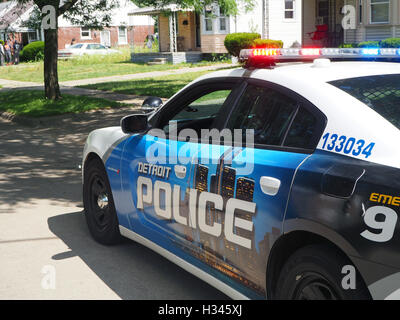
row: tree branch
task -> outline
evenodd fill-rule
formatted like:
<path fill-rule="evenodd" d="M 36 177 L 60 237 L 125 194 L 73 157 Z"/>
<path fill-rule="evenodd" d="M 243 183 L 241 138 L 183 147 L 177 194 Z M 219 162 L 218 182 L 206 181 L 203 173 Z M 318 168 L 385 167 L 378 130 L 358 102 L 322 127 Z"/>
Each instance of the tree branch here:
<path fill-rule="evenodd" d="M 75 5 L 78 1 L 79 0 L 68 0 L 70 1 L 65 2 L 63 6 L 61 6 L 58 10 L 58 14 L 61 15 L 63 14 Z"/>

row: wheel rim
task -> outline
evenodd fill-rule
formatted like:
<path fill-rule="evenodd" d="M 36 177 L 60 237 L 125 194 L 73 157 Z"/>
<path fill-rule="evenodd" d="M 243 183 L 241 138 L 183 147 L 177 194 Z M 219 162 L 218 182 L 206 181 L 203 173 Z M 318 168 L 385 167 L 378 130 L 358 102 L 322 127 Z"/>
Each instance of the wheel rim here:
<path fill-rule="evenodd" d="M 90 185 L 90 207 L 92 214 L 92 216 L 98 230 L 102 231 L 107 228 L 110 223 L 111 216 L 109 198 L 108 190 L 106 184 L 106 183 L 102 177 L 98 175 L 94 175 L 91 180 Z"/>
<path fill-rule="evenodd" d="M 296 300 L 338 300 L 339 296 L 333 286 L 326 278 L 321 275 L 314 273 L 306 273 L 308 274 L 298 275 L 297 278 L 299 278 L 297 287 L 296 287 L 293 298 Z"/>

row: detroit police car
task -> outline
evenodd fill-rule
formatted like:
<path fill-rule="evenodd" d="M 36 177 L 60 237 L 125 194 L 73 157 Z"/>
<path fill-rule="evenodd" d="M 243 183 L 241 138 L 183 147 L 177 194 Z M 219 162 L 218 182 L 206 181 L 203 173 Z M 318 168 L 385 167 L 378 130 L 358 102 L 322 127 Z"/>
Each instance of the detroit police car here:
<path fill-rule="evenodd" d="M 123 235 L 148 247 L 232 297 L 238 299 L 387 299 L 400 297 L 400 227 L 398 221 L 400 207 L 400 65 L 392 62 L 380 62 L 376 60 L 399 60 L 400 50 L 370 48 L 360 50 L 350 49 L 255 49 L 242 51 L 241 58 L 247 67 L 207 74 L 188 85 L 152 113 L 129 115 L 121 120 L 121 126 L 95 130 L 88 136 L 83 155 L 83 195 L 86 220 L 92 236 L 102 244 L 115 244 Z M 309 63 L 291 63 L 275 66 L 275 62 L 309 60 Z M 362 61 L 335 61 L 343 58 Z"/>

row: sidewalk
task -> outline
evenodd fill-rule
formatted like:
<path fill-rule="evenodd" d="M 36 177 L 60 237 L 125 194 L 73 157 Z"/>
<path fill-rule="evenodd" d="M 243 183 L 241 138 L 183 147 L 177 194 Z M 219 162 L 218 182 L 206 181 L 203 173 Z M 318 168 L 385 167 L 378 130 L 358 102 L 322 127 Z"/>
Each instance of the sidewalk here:
<path fill-rule="evenodd" d="M 139 73 L 135 74 L 119 75 L 106 77 L 85 79 L 79 80 L 67 81 L 59 82 L 60 86 L 69 87 L 73 87 L 86 85 L 100 83 L 131 80 L 147 78 L 186 73 L 204 71 L 210 70 L 210 71 L 227 68 L 234 67 L 234 64 L 227 64 L 222 63 L 214 65 L 188 68 L 175 69 L 163 71 L 159 71 Z M 0 79 L 0 85 L 4 89 L 34 87 L 43 87 L 42 83 L 19 81 Z"/>

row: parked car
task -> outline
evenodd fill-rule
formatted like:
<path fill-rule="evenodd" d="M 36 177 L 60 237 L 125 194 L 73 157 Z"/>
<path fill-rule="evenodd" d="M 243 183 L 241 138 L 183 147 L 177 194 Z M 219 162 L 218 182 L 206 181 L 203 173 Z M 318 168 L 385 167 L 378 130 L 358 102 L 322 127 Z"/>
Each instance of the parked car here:
<path fill-rule="evenodd" d="M 99 43 L 77 43 L 69 47 L 58 51 L 58 58 L 61 59 L 67 59 L 72 57 L 88 55 L 105 55 L 119 53 L 119 51 L 112 49 L 108 48 L 105 46 Z"/>

